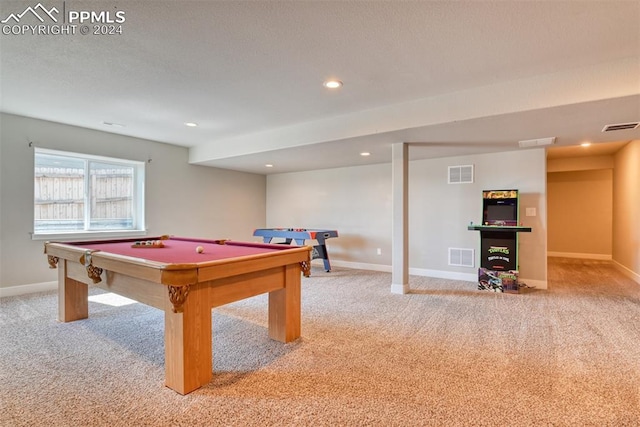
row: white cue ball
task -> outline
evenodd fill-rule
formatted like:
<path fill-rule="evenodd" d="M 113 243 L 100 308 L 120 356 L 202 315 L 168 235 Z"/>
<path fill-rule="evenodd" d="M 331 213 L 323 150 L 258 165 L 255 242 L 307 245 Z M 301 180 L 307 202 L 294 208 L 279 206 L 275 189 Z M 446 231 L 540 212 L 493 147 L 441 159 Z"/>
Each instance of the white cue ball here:
<path fill-rule="evenodd" d="M 196 248 L 196 252 L 199 253 L 203 253 L 204 251 L 204 250 L 203 246 L 197 246 Z"/>

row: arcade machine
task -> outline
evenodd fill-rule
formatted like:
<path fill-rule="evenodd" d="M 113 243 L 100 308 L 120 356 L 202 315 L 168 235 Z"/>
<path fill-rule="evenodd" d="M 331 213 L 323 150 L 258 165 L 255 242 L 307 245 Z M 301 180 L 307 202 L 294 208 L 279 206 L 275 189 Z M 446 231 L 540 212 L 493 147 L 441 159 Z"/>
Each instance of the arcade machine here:
<path fill-rule="evenodd" d="M 520 286 L 518 280 L 518 232 L 531 232 L 532 228 L 519 226 L 518 217 L 519 212 L 518 199 L 518 190 L 484 190 L 483 195 L 483 216 L 481 225 L 470 224 L 467 230 L 480 231 L 481 245 L 480 266 L 478 274 L 478 289 L 499 292 L 518 293 Z"/>

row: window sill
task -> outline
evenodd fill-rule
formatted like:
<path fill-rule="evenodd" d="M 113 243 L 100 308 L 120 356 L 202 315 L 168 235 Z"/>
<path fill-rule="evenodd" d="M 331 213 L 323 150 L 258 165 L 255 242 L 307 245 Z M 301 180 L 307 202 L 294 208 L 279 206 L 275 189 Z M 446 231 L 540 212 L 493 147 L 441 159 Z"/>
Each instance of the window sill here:
<path fill-rule="evenodd" d="M 110 230 L 106 231 L 80 231 L 57 233 L 31 233 L 32 240 L 44 241 L 46 240 L 67 241 L 93 239 L 112 239 L 132 237 L 142 237 L 147 235 L 147 230 Z"/>

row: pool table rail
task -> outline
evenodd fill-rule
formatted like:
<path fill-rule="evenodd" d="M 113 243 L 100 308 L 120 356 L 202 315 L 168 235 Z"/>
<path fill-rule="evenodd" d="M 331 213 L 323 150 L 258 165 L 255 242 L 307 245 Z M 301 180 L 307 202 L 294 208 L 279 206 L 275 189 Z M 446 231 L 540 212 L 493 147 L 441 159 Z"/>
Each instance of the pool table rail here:
<path fill-rule="evenodd" d="M 283 247 L 279 245 L 272 245 L 280 253 L 262 253 L 235 257 L 231 260 L 221 259 L 192 263 L 181 263 L 177 264 L 147 260 L 142 258 L 88 249 L 61 242 L 46 242 L 45 248 L 50 268 L 56 268 L 59 259 L 76 260 L 86 267 L 93 266 L 99 269 L 117 272 L 155 281 L 167 285 L 182 286 L 199 281 L 212 280 L 233 276 L 241 272 L 248 272 L 260 270 L 285 263 L 291 263 L 300 262 L 304 275 L 309 276 L 308 272 L 311 248 L 306 246 L 296 247 Z M 309 255 L 307 261 L 299 261 L 299 253 L 305 253 Z M 101 281 L 101 274 L 94 278 L 88 273 L 96 285 Z"/>
<path fill-rule="evenodd" d="M 191 285 L 208 281 L 218 281 L 222 279 L 255 272 L 259 272 L 289 264 L 300 263 L 304 276 L 309 276 L 310 256 L 311 247 L 289 247 L 284 250 L 282 246 L 272 245 L 278 252 L 263 253 L 241 256 L 230 259 L 221 259 L 192 263 L 173 264 L 91 249 L 61 242 L 45 242 L 45 248 L 50 268 L 56 268 L 61 259 L 68 261 L 78 261 L 73 265 L 66 265 L 67 276 L 74 280 L 89 285 L 87 278 L 95 285 L 112 292 L 122 276 L 129 281 L 134 278 L 166 285 L 168 298 L 172 304 L 172 312 L 182 313 L 184 303 L 189 293 Z M 153 295 L 157 292 L 135 292 L 131 294 L 131 286 L 120 286 L 117 293 L 163 310 L 165 308 L 154 299 L 146 301 L 148 295 Z M 247 297 L 271 291 L 267 285 L 265 289 Z M 78 266 L 83 266 L 87 275 L 83 276 Z M 306 253 L 306 261 L 300 261 L 301 253 Z"/>

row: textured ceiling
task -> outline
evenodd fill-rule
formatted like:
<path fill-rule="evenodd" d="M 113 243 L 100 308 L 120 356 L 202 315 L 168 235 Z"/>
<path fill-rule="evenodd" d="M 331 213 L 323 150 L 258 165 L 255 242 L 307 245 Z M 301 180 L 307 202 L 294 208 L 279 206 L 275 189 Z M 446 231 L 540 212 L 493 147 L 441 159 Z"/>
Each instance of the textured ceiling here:
<path fill-rule="evenodd" d="M 610 139 L 599 132 L 604 124 L 640 119 L 640 1 L 550 1 L 546 2 L 432 1 L 403 2 L 389 1 L 258 1 L 88 1 L 41 1 L 46 8 L 122 12 L 127 16 L 118 35 L 0 35 L 0 109 L 5 112 L 191 147 L 190 159 L 194 163 L 264 173 L 386 162 L 390 143 L 420 142 L 413 156 L 432 157 L 517 148 L 517 140 L 556 136 L 559 145 L 572 145 L 586 138 L 598 142 L 640 138 L 640 130 L 623 131 Z M 0 5 L 0 20 L 38 2 L 4 1 Z M 332 76 L 341 79 L 345 86 L 335 91 L 326 90 L 321 83 Z M 25 15 L 20 23 L 38 23 L 33 16 Z M 359 151 L 373 151 L 369 159 L 358 156 Z M 198 128 L 184 127 L 186 121 L 198 122 Z M 107 127 L 104 122 L 119 123 L 125 127 Z M 275 164 L 267 171 L 263 163 Z"/>

